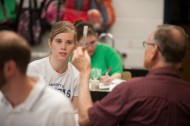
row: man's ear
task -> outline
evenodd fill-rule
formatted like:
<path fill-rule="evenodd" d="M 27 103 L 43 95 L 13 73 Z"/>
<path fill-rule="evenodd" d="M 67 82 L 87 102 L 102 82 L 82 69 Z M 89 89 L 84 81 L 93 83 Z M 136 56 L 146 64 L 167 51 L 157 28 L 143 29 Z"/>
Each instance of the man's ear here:
<path fill-rule="evenodd" d="M 151 59 L 153 60 L 157 58 L 159 52 L 158 45 L 155 44 L 153 48 L 152 47 L 152 51 L 151 54 L 152 52 Z"/>
<path fill-rule="evenodd" d="M 15 62 L 16 61 L 11 60 L 7 61 L 4 65 L 4 69 L 3 67 L 4 74 L 7 79 L 11 77 L 12 76 L 14 76 L 14 74 L 17 68 L 17 66 Z"/>

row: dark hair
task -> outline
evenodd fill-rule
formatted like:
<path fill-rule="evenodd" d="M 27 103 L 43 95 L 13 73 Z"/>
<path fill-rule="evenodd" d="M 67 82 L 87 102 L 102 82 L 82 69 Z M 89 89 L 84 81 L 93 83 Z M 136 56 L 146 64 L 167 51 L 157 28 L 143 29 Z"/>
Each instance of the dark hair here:
<path fill-rule="evenodd" d="M 182 27 L 171 25 L 160 25 L 156 31 L 153 37 L 153 41 L 157 43 L 159 47 L 159 49 L 163 57 L 165 58 L 166 62 L 173 63 L 180 63 L 183 58 L 185 55 L 187 50 L 188 44 L 188 35 L 187 35 Z"/>
<path fill-rule="evenodd" d="M 30 61 L 31 55 L 31 53 L 30 48 L 25 39 L 13 32 L 9 31 L 1 31 L 0 34 L 0 67 L 2 69 L 5 63 L 10 60 L 14 60 L 16 63 L 21 73 L 25 74 L 26 72 L 27 66 Z"/>
<path fill-rule="evenodd" d="M 76 43 L 77 39 L 77 34 L 76 30 L 74 26 L 71 22 L 67 21 L 59 21 L 54 24 L 53 25 L 51 29 L 50 36 L 50 40 L 52 41 L 55 36 L 60 33 L 66 33 L 70 31 L 73 31 L 74 33 L 74 40 Z"/>
<path fill-rule="evenodd" d="M 88 26 L 88 29 L 87 36 L 92 35 L 96 35 L 96 32 L 92 24 L 84 21 L 80 19 L 76 21 L 75 21 L 74 25 L 76 29 L 77 33 L 77 41 L 79 41 L 83 36 L 83 30 L 84 26 Z"/>

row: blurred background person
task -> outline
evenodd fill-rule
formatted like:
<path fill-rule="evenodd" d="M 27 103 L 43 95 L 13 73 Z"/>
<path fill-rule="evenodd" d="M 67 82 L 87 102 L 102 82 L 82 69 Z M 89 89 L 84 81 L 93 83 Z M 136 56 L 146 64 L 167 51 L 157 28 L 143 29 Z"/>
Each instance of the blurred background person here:
<path fill-rule="evenodd" d="M 30 60 L 31 53 L 30 48 L 25 40 L 14 32 L 6 31 L 0 31 L 0 91 L 0 125 L 3 126 L 7 125 L 22 126 L 32 125 L 39 126 L 45 126 L 49 125 L 53 126 L 71 126 L 75 125 L 74 114 L 71 103 L 66 97 L 52 89 L 46 86 L 43 79 L 36 76 L 27 76 L 26 73 L 27 66 Z"/>

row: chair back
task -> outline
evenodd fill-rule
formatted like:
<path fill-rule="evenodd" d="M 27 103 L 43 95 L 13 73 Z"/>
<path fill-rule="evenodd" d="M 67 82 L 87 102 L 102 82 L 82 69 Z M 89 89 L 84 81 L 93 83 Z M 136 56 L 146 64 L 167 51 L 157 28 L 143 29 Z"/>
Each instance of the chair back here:
<path fill-rule="evenodd" d="M 131 79 L 132 77 L 132 75 L 130 71 L 123 71 L 122 79 L 125 80 Z"/>

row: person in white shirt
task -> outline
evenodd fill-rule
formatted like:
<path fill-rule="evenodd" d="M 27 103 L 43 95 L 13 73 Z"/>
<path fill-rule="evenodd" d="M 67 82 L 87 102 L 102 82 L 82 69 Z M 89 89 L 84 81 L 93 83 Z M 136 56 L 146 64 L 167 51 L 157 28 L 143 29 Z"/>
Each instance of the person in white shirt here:
<path fill-rule="evenodd" d="M 26 41 L 22 37 L 15 33 L 11 31 L 1 31 L 0 34 L 0 94 L 0 126 L 60 126 L 75 126 L 76 122 L 74 118 L 74 111 L 70 102 L 65 96 L 58 92 L 45 85 L 44 79 L 39 77 L 31 76 L 26 75 L 27 66 L 30 60 L 31 51 L 29 46 Z"/>
<path fill-rule="evenodd" d="M 47 85 L 61 92 L 70 99 L 75 110 L 77 108 L 79 80 L 79 73 L 77 69 L 69 62 L 69 58 L 72 53 L 76 47 L 76 38 L 77 34 L 75 28 L 73 24 L 67 21 L 57 21 L 52 27 L 48 41 L 49 46 L 51 50 L 51 52 L 49 56 L 32 62 L 30 63 L 28 68 L 27 73 L 31 75 L 36 75 L 41 76 L 44 78 Z"/>

